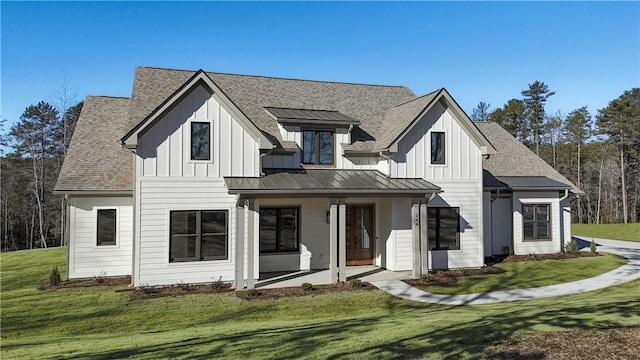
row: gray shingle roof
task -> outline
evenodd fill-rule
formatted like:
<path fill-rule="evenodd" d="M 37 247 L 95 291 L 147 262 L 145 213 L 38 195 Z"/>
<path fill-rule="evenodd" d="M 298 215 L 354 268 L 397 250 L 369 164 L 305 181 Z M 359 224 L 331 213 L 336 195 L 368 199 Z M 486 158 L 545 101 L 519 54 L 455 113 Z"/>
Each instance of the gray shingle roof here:
<path fill-rule="evenodd" d="M 410 194 L 423 195 L 427 193 L 440 192 L 439 187 L 423 179 L 403 179 L 389 178 L 377 170 L 312 169 L 296 170 L 265 169 L 265 176 L 259 178 L 237 177 L 225 177 L 225 181 L 230 193 L 247 194 L 268 194 L 272 195 L 301 194 L 313 195 L 342 194 L 352 196 L 359 195 L 379 195 Z"/>
<path fill-rule="evenodd" d="M 119 141 L 121 136 L 129 130 L 128 115 L 129 99 L 125 98 L 104 97 L 88 96 L 85 100 L 80 117 L 77 123 L 71 142 L 56 184 L 53 190 L 57 192 L 80 191 L 131 191 L 133 166 L 132 155 L 129 151 L 123 149 Z"/>
<path fill-rule="evenodd" d="M 276 121 L 263 108 L 268 107 L 337 111 L 358 120 L 362 123 L 353 134 L 354 141 L 368 141 L 368 147 L 378 148 L 378 140 L 391 133 L 399 133 L 397 123 L 384 116 L 387 110 L 399 104 L 415 99 L 415 95 L 407 87 L 317 81 L 216 73 L 206 73 L 249 119 L 268 136 L 274 144 L 279 145 L 282 140 Z M 131 101 L 130 118 L 130 129 L 137 125 L 197 72 L 192 71 L 139 67 L 136 71 Z"/>
<path fill-rule="evenodd" d="M 485 172 L 484 178 L 486 187 L 496 187 L 495 178 L 499 179 L 502 177 L 545 177 L 570 186 L 573 193 L 582 194 L 583 192 L 551 166 L 539 157 L 499 125 L 493 122 L 475 122 L 475 124 L 493 146 L 497 149 L 498 153 L 492 155 L 487 159 L 483 159 L 483 168 Z"/>

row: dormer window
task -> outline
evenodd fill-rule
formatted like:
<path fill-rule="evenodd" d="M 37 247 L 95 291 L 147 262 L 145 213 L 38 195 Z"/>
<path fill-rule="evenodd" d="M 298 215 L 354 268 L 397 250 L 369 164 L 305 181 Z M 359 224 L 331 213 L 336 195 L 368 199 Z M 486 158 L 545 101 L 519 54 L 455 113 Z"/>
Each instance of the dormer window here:
<path fill-rule="evenodd" d="M 306 164 L 327 165 L 333 164 L 334 158 L 334 133 L 331 131 L 309 130 L 303 130 L 302 163 Z"/>

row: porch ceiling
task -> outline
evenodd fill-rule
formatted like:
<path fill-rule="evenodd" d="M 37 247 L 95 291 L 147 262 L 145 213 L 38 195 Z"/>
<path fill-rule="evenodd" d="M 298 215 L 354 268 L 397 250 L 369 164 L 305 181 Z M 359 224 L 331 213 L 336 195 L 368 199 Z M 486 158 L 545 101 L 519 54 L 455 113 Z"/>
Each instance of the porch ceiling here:
<path fill-rule="evenodd" d="M 320 196 L 325 197 L 333 195 L 345 197 L 364 196 L 415 196 L 422 197 L 428 194 L 442 192 L 439 187 L 423 179 L 414 178 L 410 179 L 389 178 L 379 171 L 373 170 L 303 169 L 265 169 L 265 177 L 224 177 L 226 184 L 230 194 L 270 196 Z"/>

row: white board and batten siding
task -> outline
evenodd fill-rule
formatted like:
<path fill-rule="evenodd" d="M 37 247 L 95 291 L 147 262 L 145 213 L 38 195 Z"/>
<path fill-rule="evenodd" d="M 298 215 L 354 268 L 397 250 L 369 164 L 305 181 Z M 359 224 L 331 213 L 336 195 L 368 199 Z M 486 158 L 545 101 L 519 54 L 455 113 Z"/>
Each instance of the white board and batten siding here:
<path fill-rule="evenodd" d="M 561 251 L 561 243 L 563 235 L 562 226 L 562 221 L 566 221 L 565 214 L 561 215 L 560 203 L 557 191 L 543 192 L 519 192 L 513 191 L 513 225 L 514 251 L 516 255 L 557 253 Z M 523 204 L 550 204 L 551 226 L 551 240 L 524 240 L 522 208 Z"/>
<path fill-rule="evenodd" d="M 68 278 L 89 278 L 99 276 L 122 276 L 131 275 L 133 224 L 133 197 L 71 197 L 70 202 L 70 215 L 69 268 Z M 97 245 L 97 214 L 99 209 L 116 209 L 116 245 Z"/>
<path fill-rule="evenodd" d="M 475 143 L 452 112 L 438 103 L 414 125 L 414 127 L 398 142 L 398 152 L 392 155 L 391 176 L 402 178 L 422 178 L 442 188 L 443 192 L 439 194 L 429 203 L 428 207 L 458 207 L 460 212 L 460 250 L 429 251 L 429 266 L 434 269 L 475 267 L 482 266 L 484 262 L 482 191 L 482 157 L 479 145 Z M 445 132 L 445 165 L 430 164 L 431 133 L 435 132 Z M 410 243 L 410 226 L 406 234 L 399 230 L 395 240 L 404 244 L 408 252 Z M 399 258 L 397 254 L 395 267 L 399 269 L 410 269 L 412 265 L 410 257 Z M 407 212 L 407 218 L 411 218 Z"/>
<path fill-rule="evenodd" d="M 183 282 L 188 283 L 210 282 L 216 280 L 231 281 L 235 279 L 236 208 L 237 196 L 228 194 L 223 176 L 260 176 L 260 163 L 257 137 L 244 127 L 231 110 L 226 109 L 216 94 L 211 94 L 202 87 L 197 87 L 139 137 L 136 164 L 136 200 L 139 205 L 136 209 L 137 228 L 136 232 L 137 244 L 134 262 L 134 285 L 163 285 Z M 180 210 L 228 210 L 228 260 L 201 261 L 169 263 L 170 212 Z M 190 147 L 191 121 L 211 123 L 211 160 L 191 160 Z"/>

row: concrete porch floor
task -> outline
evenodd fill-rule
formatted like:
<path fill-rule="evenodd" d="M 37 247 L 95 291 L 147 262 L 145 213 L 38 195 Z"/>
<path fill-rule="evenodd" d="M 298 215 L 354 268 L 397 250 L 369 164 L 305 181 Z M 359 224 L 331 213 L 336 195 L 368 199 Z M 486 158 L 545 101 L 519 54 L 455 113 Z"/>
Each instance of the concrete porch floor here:
<path fill-rule="evenodd" d="M 321 269 L 319 270 L 308 270 L 288 272 L 281 272 L 261 273 L 260 278 L 256 283 L 255 288 L 269 288 L 298 287 L 305 282 L 315 285 L 330 284 L 330 274 L 329 269 Z M 347 267 L 347 281 L 354 279 L 359 279 L 365 282 L 395 280 L 407 279 L 411 277 L 411 271 L 391 271 L 375 266 L 367 265 L 365 266 L 351 266 Z"/>

